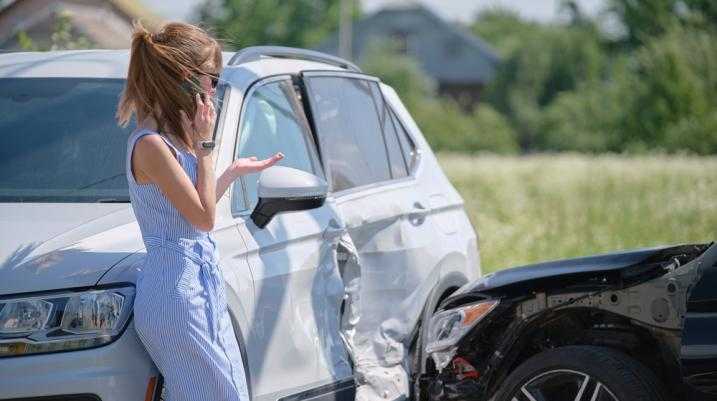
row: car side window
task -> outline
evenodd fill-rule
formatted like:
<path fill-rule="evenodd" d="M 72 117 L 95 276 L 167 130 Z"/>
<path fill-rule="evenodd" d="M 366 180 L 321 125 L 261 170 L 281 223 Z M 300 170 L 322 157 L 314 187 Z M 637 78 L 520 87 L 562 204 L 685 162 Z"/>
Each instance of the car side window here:
<path fill-rule="evenodd" d="M 404 157 L 406 161 L 409 172 L 413 169 L 415 163 L 416 155 L 416 148 L 415 144 L 407 132 L 405 128 L 396 115 L 394 111 L 389 108 L 390 113 L 392 121 L 398 137 Z"/>
<path fill-rule="evenodd" d="M 376 105 L 380 123 L 383 133 L 389 159 L 391 174 L 394 179 L 408 176 L 407 164 L 398 139 L 398 135 L 391 117 L 391 112 L 385 102 L 378 85 L 372 85 L 371 90 Z"/>
<path fill-rule="evenodd" d="M 239 135 L 234 159 L 254 156 L 260 159 L 266 158 L 281 150 L 285 157 L 277 164 L 316 174 L 320 169 L 313 149 L 314 145 L 301 101 L 291 81 L 287 80 L 268 83 L 256 89 L 247 101 L 240 125 Z M 260 173 L 243 175 L 240 180 L 234 182 L 232 190 L 232 213 L 254 208 L 257 202 L 257 183 Z"/>
<path fill-rule="evenodd" d="M 308 76 L 306 80 L 315 124 L 324 159 L 331 175 L 332 191 L 340 191 L 368 184 L 389 180 L 391 177 L 386 147 L 371 88 L 375 83 L 365 79 L 331 76 Z"/>

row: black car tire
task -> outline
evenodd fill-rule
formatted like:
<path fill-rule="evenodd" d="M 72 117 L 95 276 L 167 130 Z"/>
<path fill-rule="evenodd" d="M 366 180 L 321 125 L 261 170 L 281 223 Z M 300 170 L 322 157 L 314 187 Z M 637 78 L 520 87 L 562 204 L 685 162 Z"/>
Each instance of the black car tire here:
<path fill-rule="evenodd" d="M 552 396 L 544 398 L 552 401 L 575 400 L 654 401 L 666 401 L 664 389 L 654 374 L 642 364 L 627 355 L 608 348 L 589 346 L 566 346 L 542 352 L 530 358 L 513 371 L 500 386 L 492 400 L 499 401 L 522 401 L 532 399 L 525 394 L 540 395 L 541 391 Z M 543 398 L 533 396 L 537 401 Z"/>

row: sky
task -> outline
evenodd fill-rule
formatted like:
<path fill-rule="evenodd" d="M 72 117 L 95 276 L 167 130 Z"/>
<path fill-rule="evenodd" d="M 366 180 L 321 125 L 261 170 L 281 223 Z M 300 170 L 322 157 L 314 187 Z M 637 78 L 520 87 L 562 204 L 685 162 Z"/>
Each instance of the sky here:
<path fill-rule="evenodd" d="M 446 19 L 467 22 L 471 21 L 477 12 L 495 7 L 500 7 L 515 10 L 524 18 L 543 22 L 557 21 L 560 17 L 558 12 L 560 0 L 360 0 L 362 8 L 367 14 L 389 4 L 411 2 L 420 2 Z M 160 15 L 168 19 L 186 20 L 192 16 L 192 10 L 203 0 L 143 0 L 144 4 Z M 606 0 L 576 0 L 580 7 L 588 15 L 595 15 L 604 7 Z"/>
<path fill-rule="evenodd" d="M 496 7 L 505 8 L 517 11 L 523 18 L 544 22 L 557 21 L 560 0 L 417 0 L 446 19 L 470 22 L 479 11 Z M 595 15 L 600 11 L 606 0 L 577 0 L 582 11 L 589 15 Z M 361 0 L 362 6 L 367 13 L 379 8 L 387 4 L 406 2 L 398 0 Z"/>

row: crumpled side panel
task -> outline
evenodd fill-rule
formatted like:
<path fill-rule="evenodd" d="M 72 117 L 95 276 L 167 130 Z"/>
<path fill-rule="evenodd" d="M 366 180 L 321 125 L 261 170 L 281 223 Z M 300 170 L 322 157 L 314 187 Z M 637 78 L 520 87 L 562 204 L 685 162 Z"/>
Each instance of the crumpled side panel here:
<path fill-rule="evenodd" d="M 351 365 L 343 337 L 341 333 L 341 306 L 345 296 L 345 291 L 343 279 L 337 267 L 340 266 L 337 256 L 338 240 L 331 242 L 326 242 L 322 248 L 321 263 L 317 270 L 312 291 L 312 308 L 315 315 L 317 331 L 316 337 L 320 343 L 320 348 L 324 354 L 319 360 L 319 363 L 323 363 L 334 378 L 351 377 Z"/>
<path fill-rule="evenodd" d="M 341 323 L 341 332 L 354 364 L 354 374 L 357 385 L 355 401 L 397 400 L 406 399 L 408 395 L 408 375 L 404 365 L 406 354 L 402 341 L 406 333 L 405 325 L 397 319 L 391 319 L 384 311 L 392 309 L 381 299 L 374 297 L 364 301 L 366 294 L 377 295 L 371 282 L 362 280 L 362 263 L 352 238 L 345 233 L 340 240 L 338 251 L 339 269 L 344 282 L 345 295 L 344 300 L 344 311 Z"/>

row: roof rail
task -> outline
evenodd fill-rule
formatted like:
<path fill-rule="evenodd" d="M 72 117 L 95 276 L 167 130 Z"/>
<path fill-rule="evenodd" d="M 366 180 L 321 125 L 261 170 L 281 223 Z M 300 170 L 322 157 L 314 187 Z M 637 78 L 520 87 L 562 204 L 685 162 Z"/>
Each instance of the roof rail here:
<path fill-rule="evenodd" d="M 243 49 L 235 53 L 228 63 L 228 65 L 237 65 L 248 62 L 258 60 L 264 57 L 295 59 L 325 63 L 356 72 L 361 72 L 360 68 L 354 64 L 348 61 L 338 57 L 312 50 L 298 48 L 279 46 L 251 46 Z"/>

